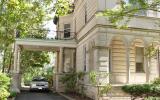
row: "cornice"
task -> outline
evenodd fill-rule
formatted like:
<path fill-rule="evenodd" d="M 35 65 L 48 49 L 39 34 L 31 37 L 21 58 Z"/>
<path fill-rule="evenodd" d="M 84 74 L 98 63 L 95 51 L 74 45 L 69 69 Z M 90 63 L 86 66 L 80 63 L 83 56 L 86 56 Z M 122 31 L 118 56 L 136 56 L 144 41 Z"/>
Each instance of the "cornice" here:
<path fill-rule="evenodd" d="M 153 37 L 155 36 L 151 34 L 155 34 L 156 35 L 155 39 L 156 37 L 159 38 L 160 36 L 160 30 L 150 29 L 139 28 L 129 27 L 125 29 L 119 29 L 112 25 L 108 25 L 96 24 L 95 26 L 91 28 L 87 33 L 86 31 L 86 34 L 81 37 L 77 40 L 79 44 L 79 42 L 80 42 L 92 32 L 96 29 L 99 28 L 97 32 L 98 33 L 105 33 L 110 34 L 119 33 L 121 35 L 126 35 L 141 36 L 149 37 Z M 100 30 L 100 28 L 106 28 L 106 30 L 104 31 Z M 135 34 L 136 33 L 138 34 Z"/>

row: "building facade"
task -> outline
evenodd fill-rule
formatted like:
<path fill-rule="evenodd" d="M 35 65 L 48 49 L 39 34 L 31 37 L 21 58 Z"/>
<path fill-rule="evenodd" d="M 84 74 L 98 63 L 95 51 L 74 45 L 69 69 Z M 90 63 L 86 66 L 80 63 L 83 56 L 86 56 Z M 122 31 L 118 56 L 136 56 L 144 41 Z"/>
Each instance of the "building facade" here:
<path fill-rule="evenodd" d="M 59 17 L 59 20 L 57 26 L 57 31 L 64 31 L 57 35 L 58 38 L 65 38 L 66 40 L 74 37 L 77 44 L 77 47 L 74 49 L 66 48 L 62 48 L 63 54 L 63 61 L 61 64 L 62 67 L 60 69 L 62 73 L 69 71 L 70 67 L 75 68 L 77 72 L 86 72 L 97 71 L 108 72 L 109 76 L 106 81 L 112 84 L 113 87 L 112 92 L 107 95 L 107 97 L 120 97 L 117 100 L 120 100 L 121 97 L 128 96 L 121 91 L 119 87 L 120 87 L 126 84 L 138 84 L 147 83 L 152 81 L 156 78 L 160 76 L 160 69 L 159 58 L 158 54 L 151 58 L 146 56 L 147 48 L 152 45 L 156 48 L 159 48 L 158 43 L 160 36 L 160 32 L 158 24 L 159 20 L 159 13 L 150 11 L 147 11 L 141 15 L 135 16 L 128 24 L 128 29 L 119 29 L 115 27 L 108 21 L 106 17 L 101 16 L 97 16 L 98 13 L 107 9 L 111 9 L 117 6 L 120 0 L 75 0 L 74 3 L 75 7 L 73 13 L 66 16 Z M 84 77 L 84 82 L 86 90 L 85 91 L 88 96 L 96 100 L 96 91 L 94 86 L 92 86 L 87 75 Z M 122 100 L 126 100 L 123 97 Z"/>

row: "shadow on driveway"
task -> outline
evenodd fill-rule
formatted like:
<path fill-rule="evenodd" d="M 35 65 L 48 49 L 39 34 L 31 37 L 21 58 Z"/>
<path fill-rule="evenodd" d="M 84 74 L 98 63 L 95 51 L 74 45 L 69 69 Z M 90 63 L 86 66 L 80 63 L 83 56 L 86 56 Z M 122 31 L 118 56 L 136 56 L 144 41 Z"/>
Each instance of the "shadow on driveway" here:
<path fill-rule="evenodd" d="M 49 92 L 50 93 L 36 92 L 21 92 L 16 98 L 15 100 L 68 100 L 58 94 Z"/>

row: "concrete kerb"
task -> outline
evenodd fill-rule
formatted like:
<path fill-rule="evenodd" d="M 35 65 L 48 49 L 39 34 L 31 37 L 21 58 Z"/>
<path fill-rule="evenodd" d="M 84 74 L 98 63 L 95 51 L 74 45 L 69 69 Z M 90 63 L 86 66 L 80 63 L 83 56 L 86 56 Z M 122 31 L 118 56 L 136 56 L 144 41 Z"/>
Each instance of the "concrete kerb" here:
<path fill-rule="evenodd" d="M 77 100 L 75 99 L 70 97 L 62 93 L 58 92 L 58 94 L 64 97 L 69 100 Z"/>

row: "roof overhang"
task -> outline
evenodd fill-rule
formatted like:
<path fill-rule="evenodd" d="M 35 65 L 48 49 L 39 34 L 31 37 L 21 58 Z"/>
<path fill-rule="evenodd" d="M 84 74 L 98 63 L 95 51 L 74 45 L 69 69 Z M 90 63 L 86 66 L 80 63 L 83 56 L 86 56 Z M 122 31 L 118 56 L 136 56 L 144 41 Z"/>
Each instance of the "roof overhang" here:
<path fill-rule="evenodd" d="M 40 39 L 16 39 L 15 44 L 20 46 L 24 49 L 29 50 L 41 50 L 49 51 L 60 50 L 58 49 L 62 47 L 71 48 L 76 48 L 77 46 L 77 44 L 75 40 L 56 40 L 50 39 L 46 40 Z"/>

